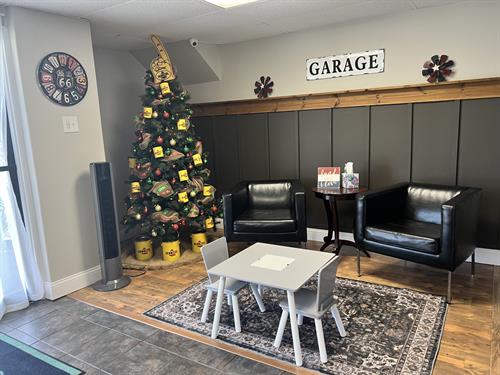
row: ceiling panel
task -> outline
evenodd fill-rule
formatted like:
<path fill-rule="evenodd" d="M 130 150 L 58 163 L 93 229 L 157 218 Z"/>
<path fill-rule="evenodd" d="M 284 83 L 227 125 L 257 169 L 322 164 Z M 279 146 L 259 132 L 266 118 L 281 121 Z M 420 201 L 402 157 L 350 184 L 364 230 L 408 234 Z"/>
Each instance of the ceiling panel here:
<path fill-rule="evenodd" d="M 126 3 L 124 0 L 83 0 L 79 1 L 51 0 L 10 0 L 0 1 L 1 4 L 23 7 L 40 10 L 47 12 L 52 13 L 70 16 L 85 17 L 93 12 L 110 7 L 112 7 Z"/>
<path fill-rule="evenodd" d="M 91 22 L 94 45 L 121 49 L 138 49 L 149 45 L 149 35 L 153 33 L 160 35 L 165 41 L 172 42 L 193 38 L 208 43 L 222 44 L 238 42 L 341 23 L 421 8 L 447 5 L 467 0 L 262 0 L 229 9 L 221 8 L 202 0 L 23 0 L 0 0 L 0 3 L 42 10 L 53 13 L 85 18 Z"/>
<path fill-rule="evenodd" d="M 335 24 L 339 24 L 359 19 L 364 19 L 400 12 L 411 10 L 415 8 L 407 1 L 401 1 L 387 0 L 383 1 L 377 0 L 372 0 L 368 1 L 354 1 L 334 8 L 330 7 L 316 12 L 305 15 L 295 16 L 277 19 L 274 23 L 276 33 L 280 33 L 289 32 L 292 28 L 296 31 L 311 28 L 306 26 L 314 22 L 317 27 Z M 307 22 L 300 22 L 305 18 Z"/>
<path fill-rule="evenodd" d="M 183 19 L 221 11 L 220 8 L 216 6 L 201 0 L 134 0 L 136 1 L 125 2 L 120 6 L 99 10 L 87 16 L 88 19 L 99 23 L 103 22 L 118 23 L 131 28 L 139 27 L 146 27 L 157 24 L 164 24 L 177 21 Z"/>

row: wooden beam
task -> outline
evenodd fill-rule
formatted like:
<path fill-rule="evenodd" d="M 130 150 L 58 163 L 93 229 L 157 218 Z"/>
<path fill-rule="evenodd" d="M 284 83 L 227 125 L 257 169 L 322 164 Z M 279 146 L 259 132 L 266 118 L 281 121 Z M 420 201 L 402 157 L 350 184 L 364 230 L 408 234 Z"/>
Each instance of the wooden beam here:
<path fill-rule="evenodd" d="M 277 112 L 331 108 L 368 106 L 409 103 L 429 102 L 500 97 L 500 77 L 491 78 L 448 82 L 437 84 L 424 84 L 345 91 L 326 93 L 258 99 L 192 104 L 195 116 L 203 116 L 241 114 Z"/>

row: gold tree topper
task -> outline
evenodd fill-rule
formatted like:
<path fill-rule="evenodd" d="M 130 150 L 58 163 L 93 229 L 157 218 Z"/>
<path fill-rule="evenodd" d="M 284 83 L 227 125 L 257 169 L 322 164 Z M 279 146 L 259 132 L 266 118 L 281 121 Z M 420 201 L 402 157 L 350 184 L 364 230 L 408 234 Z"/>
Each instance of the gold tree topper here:
<path fill-rule="evenodd" d="M 175 79 L 172 65 L 168 54 L 162 42 L 159 37 L 155 35 L 151 35 L 151 39 L 157 51 L 159 56 L 153 59 L 150 65 L 151 71 L 154 78 L 154 82 L 158 84 L 164 81 L 169 81 Z"/>

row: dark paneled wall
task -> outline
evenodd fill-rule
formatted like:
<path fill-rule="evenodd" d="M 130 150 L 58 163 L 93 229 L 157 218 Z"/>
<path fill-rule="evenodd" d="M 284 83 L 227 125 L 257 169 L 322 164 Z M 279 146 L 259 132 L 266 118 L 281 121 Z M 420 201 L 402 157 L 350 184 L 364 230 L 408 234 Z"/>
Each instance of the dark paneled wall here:
<path fill-rule="evenodd" d="M 477 186 L 483 189 L 480 211 L 479 228 L 479 237 L 483 246 L 492 248 L 495 243 L 498 248 L 500 244 L 500 174 L 499 170 L 500 154 L 500 99 L 467 100 L 461 103 L 461 112 L 458 166 L 458 185 Z"/>
<path fill-rule="evenodd" d="M 227 191 L 240 181 L 240 172 L 238 141 L 238 130 L 239 116 L 226 116 L 214 118 L 212 123 L 213 145 L 214 154 L 212 155 L 215 165 L 215 171 L 216 178 L 215 183 L 219 193 Z"/>
<path fill-rule="evenodd" d="M 459 110 L 460 102 L 454 101 L 455 102 L 433 103 L 427 103 L 415 104 L 413 108 L 413 126 L 412 179 L 420 182 L 451 185 L 456 185 L 456 179 L 459 125 Z"/>
<path fill-rule="evenodd" d="M 411 122 L 412 106 L 409 104 L 393 105 L 375 107 L 371 108 L 371 118 L 370 125 L 371 129 L 370 140 L 370 179 L 369 186 L 373 188 L 377 188 L 404 181 L 410 180 L 411 150 L 411 132 L 412 120 Z"/>
<path fill-rule="evenodd" d="M 299 163 L 298 142 L 299 138 L 298 117 L 298 112 L 282 112 L 278 113 L 270 113 L 268 116 L 269 138 L 269 145 L 273 145 L 269 149 L 269 156 L 270 178 L 273 179 L 299 178 Z"/>
<path fill-rule="evenodd" d="M 300 178 L 306 189 L 306 205 L 308 226 L 319 228 L 326 228 L 326 223 L 324 213 L 323 203 L 314 197 L 311 188 L 316 185 L 318 167 L 331 165 L 331 110 L 327 109 L 304 111 L 299 112 L 299 168 Z"/>
<path fill-rule="evenodd" d="M 360 184 L 363 186 L 368 186 L 370 164 L 369 160 L 370 142 L 370 107 L 356 107 L 354 108 L 340 108 L 332 111 L 332 165 L 337 166 L 344 166 L 346 162 L 350 161 L 354 162 L 356 172 L 360 174 Z M 355 201 L 339 201 L 338 206 L 340 224 L 341 228 L 349 231 L 353 224 L 355 211 Z"/>
<path fill-rule="evenodd" d="M 317 166 L 343 166 L 346 161 L 353 161 L 356 172 L 360 173 L 361 184 L 372 188 L 381 187 L 408 180 L 441 184 L 475 186 L 483 189 L 479 228 L 479 246 L 500 248 L 500 175 L 497 171 L 497 164 L 500 159 L 500 99 L 473 100 L 329 109 L 260 114 L 201 117 L 195 119 L 198 131 L 205 141 L 204 145 L 211 153 L 214 181 L 219 192 L 227 191 L 241 179 L 265 179 L 300 178 L 307 190 L 307 205 L 308 227 L 326 228 L 326 220 L 322 203 L 313 196 L 310 189 L 316 185 Z M 343 202 L 339 207 L 342 231 L 351 230 L 354 214 L 354 205 L 350 202 Z"/>

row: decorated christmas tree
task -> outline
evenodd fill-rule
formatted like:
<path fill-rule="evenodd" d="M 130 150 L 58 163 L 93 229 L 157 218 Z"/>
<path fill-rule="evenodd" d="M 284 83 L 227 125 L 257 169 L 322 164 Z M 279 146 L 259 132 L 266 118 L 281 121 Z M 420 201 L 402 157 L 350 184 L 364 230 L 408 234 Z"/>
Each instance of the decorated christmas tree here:
<path fill-rule="evenodd" d="M 215 188 L 207 182 L 210 174 L 206 166 L 208 154 L 204 152 L 202 140 L 195 134 L 195 126 L 191 118 L 193 112 L 188 103 L 189 96 L 176 76 L 168 55 L 159 38 L 151 36 L 159 55 L 151 62 L 151 70 L 147 71 L 145 78 L 145 93 L 142 97 L 143 112 L 135 118 L 137 140 L 132 145 L 132 155 L 129 159 L 130 177 L 129 176 L 130 192 L 126 198 L 127 212 L 122 221 L 131 228 L 138 227 L 141 233 L 162 239 L 164 243 L 178 240 L 181 234 L 203 233 L 208 229 L 214 228 L 216 218 L 220 212 L 220 201 L 214 197 Z"/>

